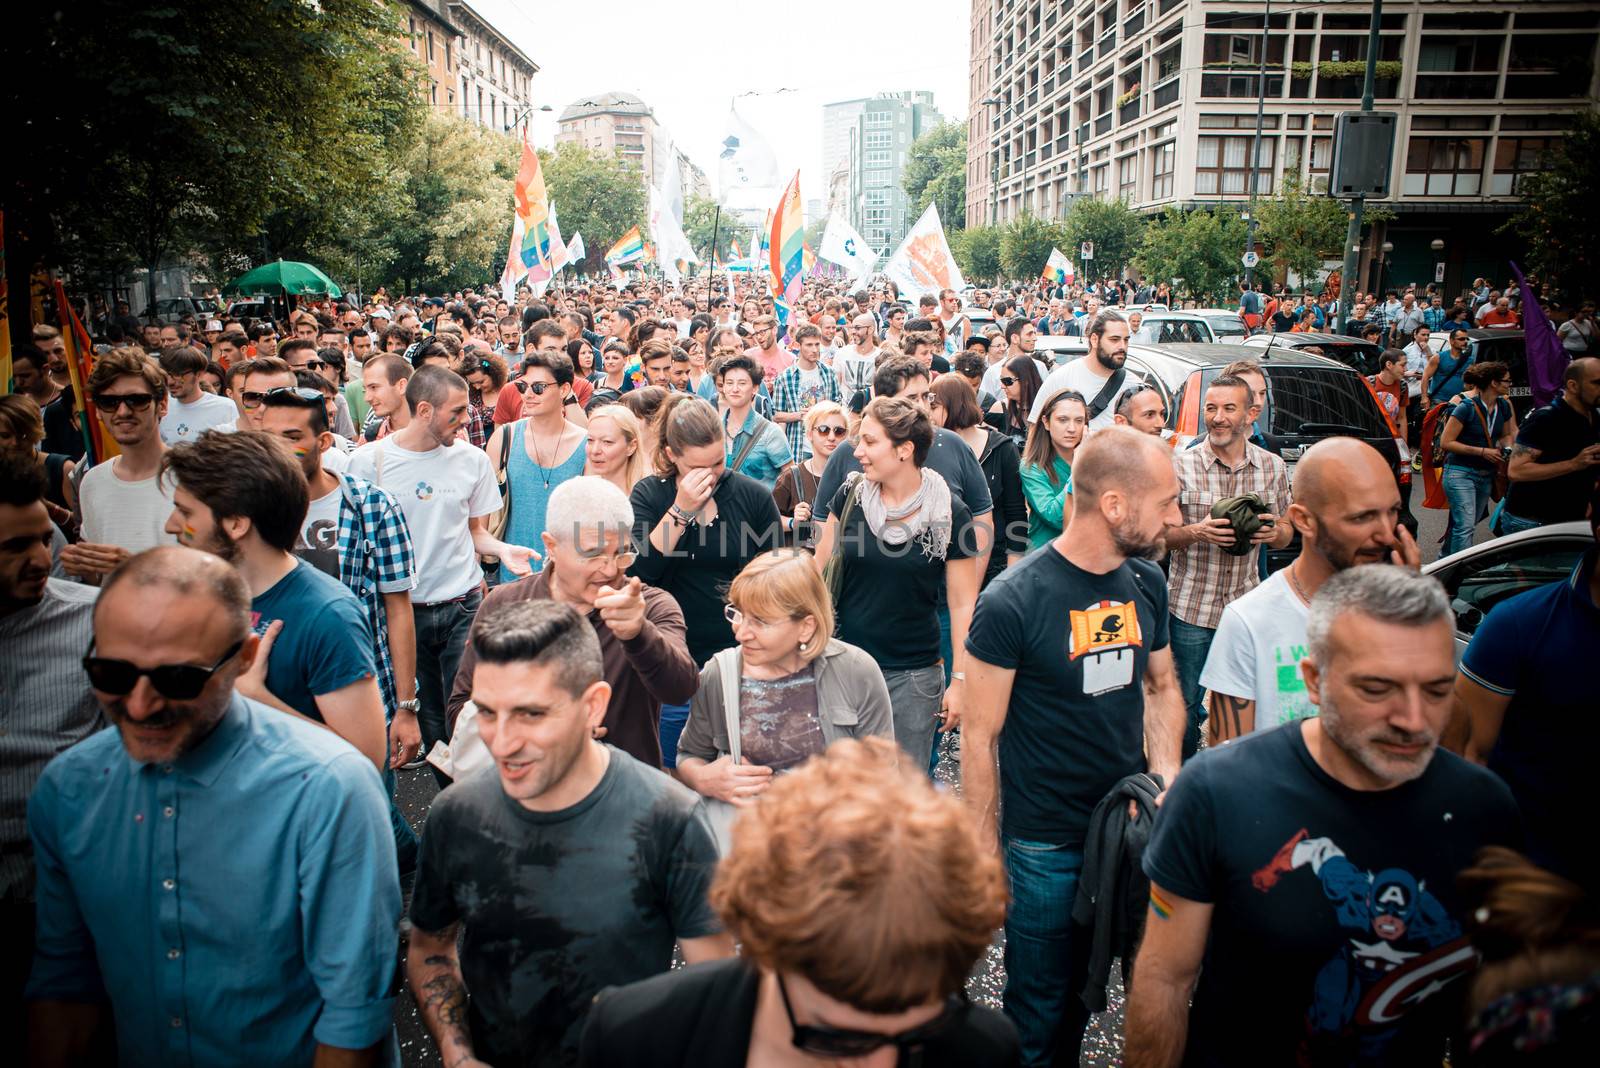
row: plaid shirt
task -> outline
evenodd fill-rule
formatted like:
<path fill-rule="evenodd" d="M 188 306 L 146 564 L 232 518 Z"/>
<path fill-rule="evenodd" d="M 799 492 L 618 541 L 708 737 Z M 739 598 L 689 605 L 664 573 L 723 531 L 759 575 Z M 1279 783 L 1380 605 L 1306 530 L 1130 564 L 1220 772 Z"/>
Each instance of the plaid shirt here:
<path fill-rule="evenodd" d="M 829 400 L 842 403 L 842 392 L 837 377 L 831 368 L 821 364 L 815 369 L 820 377 L 820 395 L 809 399 L 801 395 L 801 369 L 797 362 L 779 374 L 773 385 L 773 408 L 779 412 L 805 412 L 814 401 Z M 799 460 L 811 454 L 805 438 L 804 424 L 802 420 L 783 424 L 793 456 Z"/>
<path fill-rule="evenodd" d="M 383 594 L 411 590 L 416 583 L 412 541 L 403 511 L 389 493 L 369 481 L 342 474 L 339 532 L 340 579 L 361 601 L 375 637 L 379 683 L 387 718 L 392 719 L 397 699 Z"/>
<path fill-rule="evenodd" d="M 486 403 L 480 391 L 470 389 L 468 407 L 465 426 L 470 444 L 485 450 L 490 435 L 494 428 L 494 403 Z"/>
<path fill-rule="evenodd" d="M 1441 307 L 1436 308 L 1431 306 L 1422 309 L 1423 318 L 1430 331 L 1439 331 L 1443 329 L 1448 309 Z"/>
<path fill-rule="evenodd" d="M 1273 515 L 1283 517 L 1291 501 L 1287 469 L 1281 457 L 1247 442 L 1244 461 L 1235 469 L 1229 469 L 1215 454 L 1208 439 L 1197 446 L 1175 454 L 1175 466 L 1180 485 L 1179 503 L 1186 526 L 1209 518 L 1212 505 L 1219 500 L 1254 492 L 1263 497 Z M 1216 629 L 1225 606 L 1259 584 L 1258 547 L 1243 556 L 1228 555 L 1221 547 L 1205 542 L 1196 542 L 1172 553 L 1169 582 L 1171 611 L 1180 619 L 1195 626 Z"/>

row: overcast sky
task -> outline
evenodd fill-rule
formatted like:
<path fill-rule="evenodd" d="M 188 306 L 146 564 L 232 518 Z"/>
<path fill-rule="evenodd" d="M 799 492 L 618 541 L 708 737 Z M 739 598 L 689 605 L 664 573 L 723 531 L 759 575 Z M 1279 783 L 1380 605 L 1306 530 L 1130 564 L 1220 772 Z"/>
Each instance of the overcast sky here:
<path fill-rule="evenodd" d="M 556 113 L 536 115 L 531 134 L 537 147 L 553 145 L 558 114 L 569 104 L 608 91 L 631 92 L 647 102 L 681 149 L 717 184 L 717 160 L 730 98 L 750 91 L 764 94 L 738 99 L 739 113 L 771 141 L 782 169 L 802 169 L 801 190 L 804 200 L 821 199 L 825 192 L 821 155 L 822 105 L 885 91 L 930 90 L 942 115 L 966 121 L 970 0 L 927 0 L 914 4 L 871 4 L 856 0 L 820 0 L 807 4 L 769 5 L 748 0 L 692 0 L 682 5 L 653 0 L 616 0 L 558 5 L 529 0 L 471 0 L 472 4 L 541 67 L 533 82 L 535 105 L 550 104 Z"/>

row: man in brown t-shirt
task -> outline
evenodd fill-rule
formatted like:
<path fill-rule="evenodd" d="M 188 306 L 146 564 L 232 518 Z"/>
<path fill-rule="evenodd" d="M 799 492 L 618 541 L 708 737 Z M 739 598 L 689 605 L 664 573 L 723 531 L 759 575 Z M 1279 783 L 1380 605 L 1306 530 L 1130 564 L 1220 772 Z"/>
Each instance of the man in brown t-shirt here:
<path fill-rule="evenodd" d="M 605 740 L 652 767 L 662 767 L 659 727 L 661 704 L 686 704 L 698 688 L 698 668 L 688 652 L 682 611 L 670 593 L 625 576 L 635 553 L 630 539 L 633 517 L 627 495 L 604 479 L 585 475 L 562 484 L 550 496 L 543 536 L 544 568 L 526 578 L 494 588 L 480 606 L 478 619 L 490 618 L 499 605 L 546 598 L 571 605 L 587 618 L 600 641 L 604 678 L 612 690 L 602 729 Z M 476 660 L 471 641 L 466 644 L 447 706 L 450 730 L 472 691 Z"/>

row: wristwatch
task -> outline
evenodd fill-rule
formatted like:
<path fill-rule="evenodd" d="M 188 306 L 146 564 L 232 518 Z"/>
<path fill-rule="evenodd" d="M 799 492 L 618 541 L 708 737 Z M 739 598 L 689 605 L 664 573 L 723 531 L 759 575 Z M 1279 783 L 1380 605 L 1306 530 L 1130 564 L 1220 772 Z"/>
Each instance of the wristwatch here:
<path fill-rule="evenodd" d="M 415 713 L 420 711 L 420 700 L 413 697 L 413 699 L 398 701 L 396 705 L 397 711 L 409 711 Z"/>

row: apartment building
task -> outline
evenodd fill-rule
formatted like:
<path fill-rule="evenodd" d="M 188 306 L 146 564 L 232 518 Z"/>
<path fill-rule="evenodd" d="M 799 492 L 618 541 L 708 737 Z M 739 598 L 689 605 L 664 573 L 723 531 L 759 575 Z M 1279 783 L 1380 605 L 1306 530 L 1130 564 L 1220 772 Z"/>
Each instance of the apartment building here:
<path fill-rule="evenodd" d="M 407 0 L 403 10 L 407 28 L 407 47 L 426 68 L 428 79 L 428 102 L 432 108 L 453 111 L 459 107 L 457 70 L 458 64 L 457 40 L 462 36 L 461 31 L 451 19 L 442 0 Z"/>
<path fill-rule="evenodd" d="M 610 92 L 572 103 L 560 113 L 556 143 L 576 143 L 602 154 L 616 154 L 641 172 L 646 183 L 670 193 L 665 173 L 667 167 L 676 167 L 683 198 L 710 195 L 709 182 L 703 170 L 673 145 L 670 135 L 657 121 L 650 106 L 634 94 Z"/>
<path fill-rule="evenodd" d="M 1334 0 L 1314 5 L 1197 0 L 972 0 L 967 224 L 1003 222 L 1025 212 L 1059 218 L 1076 196 L 1119 197 L 1141 211 L 1248 202 L 1252 170 L 1259 193 L 1269 195 L 1295 174 L 1312 190 L 1327 190 L 1335 114 L 1360 107 L 1371 3 Z M 1516 241 L 1490 237 L 1516 207 L 1521 177 L 1539 167 L 1542 154 L 1595 99 L 1600 6 L 1556 0 L 1387 0 L 1382 9 L 1375 107 L 1399 114 L 1389 204 L 1396 218 L 1372 229 L 1362 271 L 1368 286 L 1380 268 L 1390 280 L 1438 279 L 1453 289 L 1481 274 L 1504 281 Z M 1250 164 L 1259 94 L 1264 93 L 1264 116 L 1255 169 Z"/>
<path fill-rule="evenodd" d="M 457 100 L 461 115 L 491 130 L 507 131 L 513 128 L 524 130 L 534 104 L 532 81 L 540 67 L 483 15 L 469 4 L 451 0 L 447 8 L 451 19 L 462 33 L 456 42 L 456 55 L 459 59 L 454 72 L 459 93 Z"/>
<path fill-rule="evenodd" d="M 842 164 L 847 171 L 844 206 L 850 222 L 879 251 L 893 248 L 901 241 L 915 219 L 909 217 L 910 205 L 901 183 L 912 142 L 945 120 L 935 107 L 932 93 L 924 91 L 885 92 L 872 97 L 824 105 L 824 166 L 832 172 Z M 837 184 L 830 179 L 829 208 L 838 210 Z M 843 156 L 829 160 L 829 152 L 838 153 L 842 142 Z"/>

